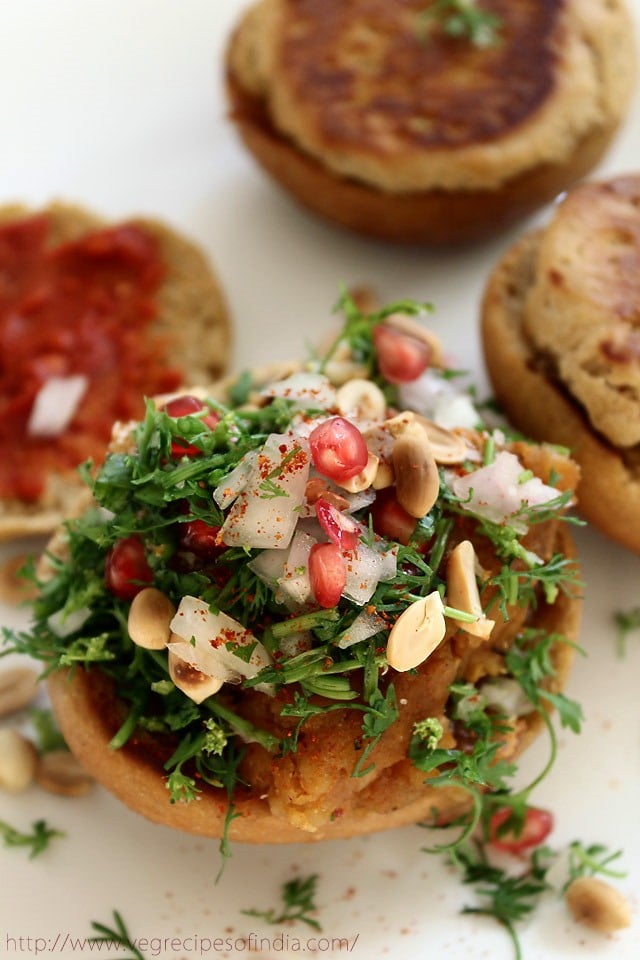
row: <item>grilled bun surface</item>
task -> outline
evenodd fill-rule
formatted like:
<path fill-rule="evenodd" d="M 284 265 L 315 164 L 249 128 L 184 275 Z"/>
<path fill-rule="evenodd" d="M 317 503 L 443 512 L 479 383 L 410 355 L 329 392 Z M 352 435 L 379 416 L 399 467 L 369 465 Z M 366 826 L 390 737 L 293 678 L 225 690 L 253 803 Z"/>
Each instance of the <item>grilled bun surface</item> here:
<path fill-rule="evenodd" d="M 581 513 L 604 533 L 633 550 L 640 551 L 640 217 L 640 176 L 631 175 L 600 182 L 587 182 L 575 187 L 555 210 L 548 227 L 524 236 L 505 253 L 488 280 L 482 305 L 482 336 L 487 366 L 496 396 L 512 423 L 528 435 L 568 447 L 581 467 L 579 499 Z"/>
<path fill-rule="evenodd" d="M 299 730 L 296 715 L 286 717 L 281 710 L 292 703 L 290 688 L 284 687 L 274 696 L 225 684 L 219 695 L 221 704 L 285 742 L 295 735 L 298 749 L 274 755 L 255 742 L 249 742 L 239 769 L 240 781 L 233 793 L 233 812 L 239 814 L 229 824 L 229 795 L 225 789 L 200 782 L 197 802 L 169 803 L 166 763 L 176 748 L 176 737 L 140 729 L 118 750 L 109 744 L 126 719 L 131 706 L 118 696 L 118 684 L 97 666 L 54 671 L 47 681 L 56 716 L 69 746 L 91 774 L 129 807 L 153 821 L 194 834 L 239 840 L 260 843 L 310 842 L 375 832 L 421 821 L 448 823 L 468 811 L 468 793 L 456 786 L 430 787 L 424 774 L 409 760 L 408 753 L 415 723 L 427 717 L 445 717 L 452 683 L 457 680 L 478 683 L 504 675 L 504 652 L 527 627 L 543 636 L 558 634 L 573 642 L 578 634 L 581 603 L 574 590 L 561 591 L 552 604 L 540 592 L 534 604 L 523 603 L 511 608 L 509 620 L 494 612 L 496 623 L 490 639 L 481 643 L 450 621 L 442 643 L 413 671 L 385 671 L 384 684 L 393 682 L 399 717 L 384 733 L 367 758 L 370 769 L 362 776 L 351 775 L 364 746 L 361 714 L 333 703 L 331 711 L 309 717 Z M 575 465 L 546 448 L 519 442 L 512 449 L 525 466 L 547 481 L 552 474 L 563 474 L 559 486 L 571 487 L 576 481 Z M 564 523 L 551 520 L 533 526 L 523 542 L 541 558 L 559 554 L 575 559 L 573 544 Z M 501 752 L 503 758 L 513 759 L 527 747 L 543 726 L 540 715 L 530 708 L 509 718 Z M 544 683 L 550 692 L 560 692 L 567 682 L 572 658 L 572 644 L 560 642 L 550 648 L 554 674 Z M 253 373 L 254 398 L 261 384 L 291 377 L 299 365 L 285 364 Z M 199 395 L 227 401 L 236 381 L 232 379 L 195 391 Z M 479 537 L 475 545 L 484 571 L 500 568 L 490 546 Z M 64 558 L 68 547 L 62 530 L 52 540 L 51 553 Z M 449 544 L 447 555 L 473 528 L 464 522 Z M 446 720 L 444 745 L 455 747 L 458 735 Z M 118 431 L 116 450 L 131 449 Z M 317 696 L 313 703 L 328 706 L 333 702 Z"/>
<path fill-rule="evenodd" d="M 436 18 L 428 19 L 430 5 L 418 0 L 393 4 L 372 0 L 345 4 L 337 0 L 262 0 L 248 11 L 230 40 L 226 67 L 233 119 L 247 147 L 267 171 L 307 207 L 352 229 L 391 240 L 455 243 L 476 239 L 528 214 L 596 165 L 625 113 L 634 79 L 634 54 L 627 10 L 621 2 L 505 2 L 494 0 L 481 8 L 500 24 L 494 41 L 485 45 L 448 35 Z"/>
<path fill-rule="evenodd" d="M 39 212 L 19 205 L 0 207 L 0 228 L 16 225 L 20 231 L 44 238 L 43 250 L 53 261 L 72 245 L 118 231 L 126 254 L 128 228 L 136 235 L 133 243 L 146 243 L 153 250 L 161 277 L 154 294 L 152 314 L 141 319 L 141 340 L 153 345 L 153 357 L 133 371 L 138 399 L 136 412 L 141 414 L 143 394 L 156 391 L 166 371 L 167 382 L 186 382 L 187 376 L 200 382 L 221 375 L 225 370 L 231 342 L 231 326 L 225 298 L 216 274 L 201 251 L 193 243 L 165 223 L 140 217 L 123 224 L 111 224 L 84 208 L 66 203 L 55 203 Z M 92 336 L 86 353 L 96 352 L 96 361 L 77 368 L 65 366 L 64 336 L 51 327 L 46 356 L 33 358 L 42 364 L 54 360 L 67 376 L 83 372 L 89 384 L 76 412 L 82 413 L 59 435 L 46 438 L 48 445 L 61 447 L 64 459 L 53 464 L 34 450 L 32 457 L 42 475 L 42 486 L 35 494 L 0 496 L 0 540 L 51 532 L 72 509 L 82 487 L 76 469 L 78 464 L 104 450 L 113 421 L 123 413 L 115 407 L 111 419 L 98 426 L 87 424 L 81 409 L 88 398 L 96 406 L 94 397 L 101 396 L 98 405 L 113 401 L 114 383 L 128 384 L 132 376 L 127 330 L 116 326 L 111 344 L 104 329 Z M 2 417 L 23 423 L 23 434 L 14 455 L 19 460 L 39 438 L 29 437 L 27 423 L 32 397 L 26 410 L 18 407 L 12 383 L 5 390 Z M 28 275 L 29 263 L 17 247 L 7 286 L 8 300 L 3 305 L 11 304 L 13 285 L 20 295 L 21 278 Z M 6 242 L 10 249 L 16 241 L 9 238 Z M 101 311 L 98 299 L 92 309 Z M 25 301 L 25 317 L 30 318 Z M 72 343 L 80 337 L 76 331 Z M 12 335 L 9 322 L 7 336 Z"/>

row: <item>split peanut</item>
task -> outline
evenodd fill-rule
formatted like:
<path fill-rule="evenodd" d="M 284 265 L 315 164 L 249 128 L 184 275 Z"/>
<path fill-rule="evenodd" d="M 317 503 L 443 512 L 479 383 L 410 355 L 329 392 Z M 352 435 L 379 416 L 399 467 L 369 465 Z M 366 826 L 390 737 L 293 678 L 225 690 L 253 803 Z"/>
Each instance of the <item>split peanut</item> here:
<path fill-rule="evenodd" d="M 447 571 L 447 602 L 449 606 L 476 617 L 474 622 L 460 621 L 460 629 L 471 635 L 486 640 L 490 635 L 494 626 L 494 621 L 489 619 L 485 615 L 481 604 L 476 577 L 476 557 L 475 550 L 470 540 L 464 540 L 457 545 L 449 556 Z"/>
<path fill-rule="evenodd" d="M 16 730 L 10 729 L 0 729 L 0 789 L 10 793 L 20 793 L 27 789 L 34 780 L 37 764 L 37 752 L 33 744 Z"/>
<path fill-rule="evenodd" d="M 208 697 L 218 692 L 225 681 L 227 677 L 211 676 L 206 674 L 180 658 L 169 648 L 168 659 L 169 676 L 175 686 L 196 703 L 200 703 Z M 182 639 L 173 635 L 177 641 Z"/>
<path fill-rule="evenodd" d="M 424 517 L 438 500 L 440 482 L 438 468 L 424 430 L 415 422 L 408 423 L 393 443 L 392 460 L 395 477 L 396 495 L 398 501 L 410 515 L 417 519 Z"/>
<path fill-rule="evenodd" d="M 66 750 L 54 750 L 44 754 L 40 757 L 36 767 L 35 776 L 38 785 L 49 792 L 57 795 L 78 797 L 86 794 L 93 788 L 95 781 L 85 770 L 73 754 Z"/>
<path fill-rule="evenodd" d="M 146 649 L 155 650 L 164 649 L 170 638 L 170 624 L 176 611 L 172 602 L 159 589 L 148 587 L 139 592 L 133 599 L 129 612 L 127 626 L 129 635 L 133 643 Z"/>
<path fill-rule="evenodd" d="M 629 926 L 631 922 L 631 910 L 628 901 L 617 889 L 595 877 L 580 877 L 572 882 L 567 889 L 565 896 L 569 909 L 576 920 L 590 928 L 602 933 L 611 933 Z"/>
<path fill-rule="evenodd" d="M 388 641 L 386 654 L 388 665 L 401 673 L 416 667 L 427 659 L 439 645 L 445 636 L 446 627 L 442 601 L 439 593 L 435 591 L 426 597 L 416 601 L 403 611 L 391 630 Z"/>

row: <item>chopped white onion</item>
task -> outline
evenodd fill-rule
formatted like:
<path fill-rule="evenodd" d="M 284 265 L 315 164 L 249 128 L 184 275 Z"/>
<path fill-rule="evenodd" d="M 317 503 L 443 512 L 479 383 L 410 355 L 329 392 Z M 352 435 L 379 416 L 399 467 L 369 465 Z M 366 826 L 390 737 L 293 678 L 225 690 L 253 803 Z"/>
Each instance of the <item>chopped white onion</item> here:
<path fill-rule="evenodd" d="M 66 377 L 51 377 L 43 385 L 36 396 L 32 407 L 27 427 L 27 434 L 34 436 L 55 437 L 64 432 L 70 424 L 87 389 L 89 382 L 87 377 L 79 374 Z"/>
<path fill-rule="evenodd" d="M 396 574 L 396 559 L 395 552 L 391 550 L 381 553 L 372 549 L 365 544 L 359 543 L 356 549 L 345 554 L 347 573 L 346 584 L 342 595 L 351 600 L 358 605 L 363 606 L 371 597 L 375 591 L 378 582 L 392 579 Z"/>
<path fill-rule="evenodd" d="M 304 631 L 288 635 L 279 639 L 278 644 L 280 653 L 286 658 L 290 658 L 307 651 L 313 647 L 313 636 L 310 631 Z"/>
<path fill-rule="evenodd" d="M 342 635 L 336 645 L 341 649 L 346 649 L 355 644 L 365 640 L 387 628 L 388 625 L 384 619 L 373 611 L 363 610 L 356 618 L 348 629 Z"/>
<path fill-rule="evenodd" d="M 310 464 L 310 455 L 307 444 L 301 440 L 296 441 L 289 435 L 272 434 L 268 438 L 257 459 L 245 488 L 240 491 L 223 524 L 220 535 L 222 542 L 229 546 L 239 546 L 251 548 L 271 548 L 286 549 L 290 544 L 304 499 Z"/>
<path fill-rule="evenodd" d="M 247 485 L 256 464 L 258 455 L 257 451 L 249 451 L 239 462 L 236 466 L 219 484 L 213 492 L 213 498 L 219 507 L 224 510 L 236 499 L 239 494 Z"/>
<path fill-rule="evenodd" d="M 205 601 L 191 596 L 184 596 L 181 601 L 169 627 L 178 640 L 172 639 L 167 646 L 175 655 L 208 676 L 225 676 L 225 682 L 238 682 L 243 678 L 253 678 L 266 666 L 272 662 L 269 653 L 261 642 L 244 626 L 223 612 L 213 613 Z M 227 648 L 229 644 L 245 647 L 253 647 L 249 659 L 245 660 Z M 267 692 L 273 692 L 270 684 L 260 684 L 255 688 Z"/>
<path fill-rule="evenodd" d="M 66 614 L 61 610 L 50 615 L 47 619 L 47 623 L 52 632 L 60 638 L 64 638 L 81 629 L 91 615 L 91 609 L 88 607 L 83 607 Z"/>
<path fill-rule="evenodd" d="M 555 488 L 545 485 L 539 478 L 534 476 L 521 482 L 526 473 L 525 469 L 516 455 L 508 451 L 499 451 L 492 463 L 463 476 L 453 476 L 450 485 L 455 495 L 461 499 L 466 510 L 496 523 L 505 523 L 508 519 L 515 530 L 521 533 L 526 532 L 527 526 L 523 519 L 515 516 L 525 506 L 535 506 L 543 504 L 558 496 L 558 492 Z"/>
<path fill-rule="evenodd" d="M 535 708 L 525 694 L 519 683 L 511 677 L 496 677 L 483 682 L 479 688 L 481 694 L 489 705 L 499 708 L 509 717 L 522 716 L 532 712 Z"/>
<path fill-rule="evenodd" d="M 269 397 L 281 397 L 294 402 L 294 408 L 308 408 L 328 410 L 335 406 L 336 392 L 328 377 L 322 374 L 306 372 L 299 372 L 293 374 L 285 379 L 270 384 L 261 391 L 262 396 Z"/>
<path fill-rule="evenodd" d="M 443 394 L 437 400 L 434 407 L 432 418 L 435 423 L 443 428 L 450 429 L 458 427 L 472 429 L 476 429 L 481 422 L 481 418 L 476 409 L 469 395 L 465 393 L 450 395 Z"/>
<path fill-rule="evenodd" d="M 282 575 L 278 580 L 278 584 L 285 595 L 298 604 L 305 604 L 312 596 L 311 586 L 308 569 L 310 550 L 317 541 L 312 537 L 302 531 L 297 530 L 293 538 L 284 567 Z"/>

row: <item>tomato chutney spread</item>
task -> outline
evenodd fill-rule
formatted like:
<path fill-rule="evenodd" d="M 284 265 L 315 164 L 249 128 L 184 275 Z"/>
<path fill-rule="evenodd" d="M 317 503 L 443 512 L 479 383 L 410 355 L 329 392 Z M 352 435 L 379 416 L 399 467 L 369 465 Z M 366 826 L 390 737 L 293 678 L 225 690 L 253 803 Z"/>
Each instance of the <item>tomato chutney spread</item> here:
<path fill-rule="evenodd" d="M 150 327 L 157 315 L 157 297 L 166 272 L 156 237 L 141 225 L 130 223 L 93 231 L 71 242 L 51 245 L 51 223 L 45 214 L 0 226 L 0 498 L 36 501 L 43 495 L 47 475 L 69 471 L 89 457 L 100 461 L 114 421 L 140 417 L 146 396 L 176 389 L 182 378 L 179 369 L 169 366 L 169 338 L 151 335 Z M 87 383 L 65 427 L 57 433 L 30 430 L 30 420 L 38 394 L 53 377 Z"/>

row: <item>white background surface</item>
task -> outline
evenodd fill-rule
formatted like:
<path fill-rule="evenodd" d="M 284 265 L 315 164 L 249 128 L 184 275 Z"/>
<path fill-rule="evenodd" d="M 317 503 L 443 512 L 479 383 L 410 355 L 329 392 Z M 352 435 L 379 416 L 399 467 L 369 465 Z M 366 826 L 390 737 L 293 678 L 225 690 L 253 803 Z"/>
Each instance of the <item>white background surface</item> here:
<path fill-rule="evenodd" d="M 302 213 L 265 178 L 244 153 L 225 115 L 221 70 L 224 42 L 243 3 L 230 0 L 22 0 L 0 7 L 0 203 L 19 200 L 36 205 L 58 198 L 76 201 L 115 219 L 138 213 L 161 216 L 197 239 L 212 257 L 228 295 L 236 324 L 235 367 L 296 356 L 334 324 L 329 317 L 340 284 L 373 283 L 382 301 L 408 296 L 436 303 L 434 325 L 457 362 L 485 384 L 477 336 L 478 300 L 487 271 L 516 231 L 473 251 L 442 253 L 394 248 L 345 234 Z M 446 866 L 420 851 L 428 839 L 419 827 L 359 840 L 279 849 L 237 847 L 221 881 L 213 885 L 218 866 L 217 846 L 146 823 L 100 790 L 81 800 L 57 799 L 34 789 L 19 798 L 0 796 L 0 818 L 24 828 L 42 816 L 68 833 L 42 857 L 30 862 L 22 851 L 1 849 L 0 957 L 91 956 L 88 946 L 61 946 L 63 939 L 89 936 L 91 920 L 108 920 L 113 908 L 121 910 L 134 937 L 184 938 L 183 948 L 146 951 L 164 958 L 290 956 L 279 946 L 258 952 L 254 941 L 216 950 L 204 938 L 244 937 L 251 931 L 274 938 L 280 931 L 241 914 L 242 908 L 278 906 L 280 884 L 295 874 L 319 873 L 317 902 L 324 936 L 358 938 L 349 955 L 364 960 L 381 957 L 508 960 L 513 954 L 505 934 L 491 922 L 457 913 L 472 897 Z M 607 939 L 577 927 L 552 895 L 521 931 L 526 960 L 589 957 L 635 960 L 640 956 L 640 743 L 640 635 L 632 636 L 625 660 L 616 657 L 613 613 L 640 603 L 640 558 L 610 544 L 594 530 L 580 533 L 587 588 L 583 643 L 587 656 L 578 659 L 568 693 L 583 703 L 587 719 L 581 737 L 562 732 L 559 763 L 536 797 L 557 817 L 552 842 L 558 849 L 575 838 L 623 849 L 628 876 L 619 885 L 633 901 L 634 926 Z M 634 168 L 640 145 L 640 104 L 639 99 L 600 173 L 623 172 Z M 544 760 L 545 743 L 528 752 L 522 775 L 533 774 Z M 25 613 L 0 607 L 0 624 L 26 622 Z M 291 939 L 313 933 L 299 926 L 284 931 Z M 317 957 L 346 956 L 323 949 Z M 638 22 L 640 0 L 633 0 Z"/>

